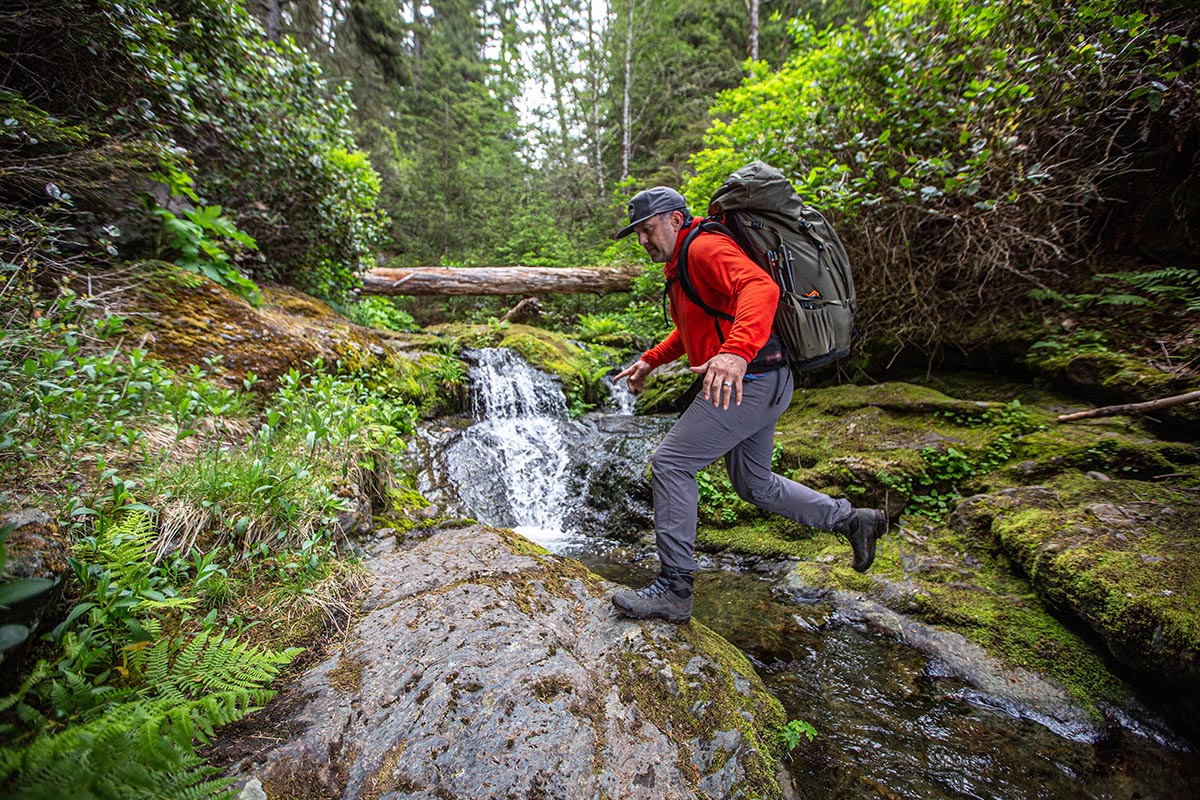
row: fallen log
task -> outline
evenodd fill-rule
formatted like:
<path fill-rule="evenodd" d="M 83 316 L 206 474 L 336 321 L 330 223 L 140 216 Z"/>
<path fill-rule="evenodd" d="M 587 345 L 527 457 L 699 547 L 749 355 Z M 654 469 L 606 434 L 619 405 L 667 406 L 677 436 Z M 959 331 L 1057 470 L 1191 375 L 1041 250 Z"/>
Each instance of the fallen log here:
<path fill-rule="evenodd" d="M 1173 406 L 1200 400 L 1200 391 L 1194 391 L 1183 394 L 1144 402 L 1103 407 L 1057 416 L 1057 422 L 1064 422 L 1082 419 L 1104 417 L 1125 414 L 1134 414 Z"/>
<path fill-rule="evenodd" d="M 376 295 L 501 295 L 516 294 L 527 295 L 602 293 L 630 290 L 634 279 L 642 273 L 642 266 L 567 268 L 513 267 L 446 268 L 377 268 L 363 273 L 361 293 Z"/>

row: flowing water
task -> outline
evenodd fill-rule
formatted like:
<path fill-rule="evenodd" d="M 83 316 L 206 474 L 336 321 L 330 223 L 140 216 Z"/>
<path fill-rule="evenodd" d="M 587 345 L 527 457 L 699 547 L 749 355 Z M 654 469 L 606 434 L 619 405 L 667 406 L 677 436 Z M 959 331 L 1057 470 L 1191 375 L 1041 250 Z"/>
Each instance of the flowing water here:
<path fill-rule="evenodd" d="M 796 750 L 789 767 L 802 798 L 1108 798 L 1115 800 L 1200 797 L 1200 756 L 1145 711 L 1113 710 L 1110 721 L 1086 731 L 1068 731 L 1025 718 L 1004 702 L 959 679 L 935 659 L 845 619 L 827 602 L 790 602 L 773 591 L 773 576 L 710 560 L 698 580 L 695 616 L 745 651 L 791 717 L 812 722 L 819 736 Z M 468 427 L 429 427 L 415 461 L 424 471 L 421 489 L 436 503 L 487 523 L 512 527 L 552 551 L 579 559 L 599 575 L 632 586 L 648 582 L 657 563 L 632 542 L 631 528 L 649 529 L 648 498 L 615 494 L 610 487 L 643 471 L 649 453 L 673 420 L 660 417 L 631 417 L 628 394 L 615 387 L 612 410 L 571 421 L 558 383 L 506 350 L 481 350 L 472 354 L 473 419 Z"/>

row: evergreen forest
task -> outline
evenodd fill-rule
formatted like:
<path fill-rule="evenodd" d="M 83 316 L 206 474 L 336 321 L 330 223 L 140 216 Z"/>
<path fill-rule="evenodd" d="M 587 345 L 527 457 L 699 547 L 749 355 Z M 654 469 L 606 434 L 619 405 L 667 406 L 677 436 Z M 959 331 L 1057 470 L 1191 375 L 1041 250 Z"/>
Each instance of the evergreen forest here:
<path fill-rule="evenodd" d="M 460 350 L 502 341 L 559 373 L 573 416 L 601 405 L 603 377 L 666 335 L 662 273 L 631 237 L 616 241 L 632 193 L 659 184 L 678 188 L 698 215 L 729 173 L 756 159 L 777 167 L 836 228 L 855 268 L 860 338 L 850 359 L 807 378 L 818 389 L 970 367 L 1048 383 L 1091 405 L 1146 402 L 1200 390 L 1200 10 L 1186 0 L 44 0 L 11 0 L 0 6 L 0 656 L 0 784 L 15 798 L 236 797 L 208 746 L 321 656 L 355 615 L 368 574 L 347 535 L 358 526 L 421 527 L 426 503 L 396 460 L 423 421 L 465 412 L 468 381 Z M 523 295 L 384 296 L 364 289 L 363 275 L 377 268 L 603 268 L 637 266 L 627 292 L 544 295 L 529 329 L 505 321 Z M 1173 448 L 1153 474 L 1176 475 L 1195 493 L 1200 406 L 1191 402 L 1146 423 Z M 893 482 L 912 512 L 943 520 L 954 498 Z M 1200 599 L 1193 576 L 1186 602 L 1192 668 L 1200 651 Z"/>

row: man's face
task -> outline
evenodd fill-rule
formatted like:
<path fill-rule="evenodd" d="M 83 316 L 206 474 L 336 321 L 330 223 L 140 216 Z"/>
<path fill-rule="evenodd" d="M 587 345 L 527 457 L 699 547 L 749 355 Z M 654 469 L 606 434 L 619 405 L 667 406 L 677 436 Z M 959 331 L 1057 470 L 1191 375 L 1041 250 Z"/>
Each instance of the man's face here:
<path fill-rule="evenodd" d="M 640 243 L 655 263 L 665 263 L 673 254 L 678 234 L 682 224 L 683 217 L 680 212 L 673 211 L 654 216 L 636 225 L 634 229 Z"/>

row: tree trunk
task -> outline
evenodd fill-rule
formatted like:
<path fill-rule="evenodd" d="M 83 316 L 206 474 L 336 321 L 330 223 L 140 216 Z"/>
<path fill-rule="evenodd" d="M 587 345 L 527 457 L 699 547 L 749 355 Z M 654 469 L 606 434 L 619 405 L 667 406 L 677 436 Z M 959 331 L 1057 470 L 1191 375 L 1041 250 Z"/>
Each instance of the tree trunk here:
<path fill-rule="evenodd" d="M 267 38 L 271 41 L 277 43 L 281 42 L 282 24 L 282 7 L 281 0 L 261 0 L 262 17 Z"/>
<path fill-rule="evenodd" d="M 590 132 L 594 147 L 595 165 L 600 198 L 605 196 L 605 186 L 602 144 L 603 134 L 600 109 L 601 95 L 600 87 L 601 63 L 597 53 L 596 43 L 598 35 L 593 14 L 593 3 L 588 2 L 588 56 L 590 81 L 592 128 Z"/>
<path fill-rule="evenodd" d="M 749 50 L 748 55 L 751 60 L 758 60 L 758 45 L 759 23 L 760 0 L 748 0 L 748 10 L 749 16 L 748 27 Z"/>
<path fill-rule="evenodd" d="M 621 180 L 628 178 L 631 158 L 631 88 L 633 32 L 634 12 L 634 0 L 629 0 L 624 59 L 623 103 L 622 114 L 622 153 Z"/>
<path fill-rule="evenodd" d="M 634 279 L 643 272 L 640 266 L 593 268 L 544 268 L 517 267 L 460 268 L 377 268 L 363 274 L 362 294 L 427 296 L 450 295 L 498 295 L 519 294 L 526 295 L 602 293 L 630 290 Z"/>

